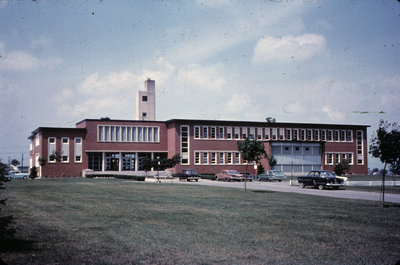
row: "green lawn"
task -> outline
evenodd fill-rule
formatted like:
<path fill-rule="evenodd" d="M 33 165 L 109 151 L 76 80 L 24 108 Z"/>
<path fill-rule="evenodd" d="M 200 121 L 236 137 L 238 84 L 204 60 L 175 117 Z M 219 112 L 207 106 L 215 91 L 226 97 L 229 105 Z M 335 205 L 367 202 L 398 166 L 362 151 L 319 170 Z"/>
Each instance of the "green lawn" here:
<path fill-rule="evenodd" d="M 18 230 L 17 237 L 26 241 L 17 248 L 13 248 L 3 242 L 0 249 L 5 250 L 0 256 L 7 264 L 221 264 L 395 264 L 400 258 L 400 205 L 395 205 L 385 208 L 379 208 L 379 202 L 359 201 L 264 191 L 245 191 L 238 189 L 172 184 L 157 184 L 111 179 L 60 179 L 55 180 L 13 181 L 6 184 L 6 189 L 0 191 L 0 198 L 9 197 L 4 214 L 13 214 L 15 221 L 15 226 Z"/>

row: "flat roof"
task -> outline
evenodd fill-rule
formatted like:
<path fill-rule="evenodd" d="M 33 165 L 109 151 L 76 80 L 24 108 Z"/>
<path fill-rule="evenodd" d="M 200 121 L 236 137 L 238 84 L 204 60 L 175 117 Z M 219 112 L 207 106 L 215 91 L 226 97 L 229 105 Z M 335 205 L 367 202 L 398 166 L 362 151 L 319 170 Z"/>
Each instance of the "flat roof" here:
<path fill-rule="evenodd" d="M 249 121 L 227 120 L 213 120 L 191 119 L 171 119 L 164 121 L 157 121 L 139 120 L 113 119 L 106 117 L 108 118 L 92 119 L 86 119 L 79 121 L 76 125 L 82 123 L 86 121 L 122 122 L 129 122 L 162 123 L 176 123 L 199 124 L 232 124 L 232 123 L 245 125 L 262 126 L 268 125 L 272 126 L 274 125 L 278 127 L 319 127 L 317 126 L 326 127 L 336 127 L 334 128 L 341 127 L 370 127 L 370 125 L 345 124 L 341 124 L 329 123 L 331 124 L 323 123 L 304 123 L 282 122 L 278 122 L 256 121 Z"/>

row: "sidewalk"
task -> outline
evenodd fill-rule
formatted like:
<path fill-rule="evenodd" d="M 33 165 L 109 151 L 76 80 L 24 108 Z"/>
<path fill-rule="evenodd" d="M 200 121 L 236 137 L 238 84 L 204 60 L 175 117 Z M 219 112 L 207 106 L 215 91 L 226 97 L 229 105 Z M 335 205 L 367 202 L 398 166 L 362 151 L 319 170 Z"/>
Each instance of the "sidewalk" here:
<path fill-rule="evenodd" d="M 252 190 L 266 190 L 284 192 L 288 192 L 311 195 L 320 196 L 324 196 L 337 198 L 354 199 L 374 201 L 381 201 L 381 194 L 375 192 L 355 191 L 343 189 L 335 190 L 326 189 L 322 190 L 310 188 L 306 188 L 302 189 L 298 186 L 290 186 L 288 181 L 278 182 L 263 182 L 256 181 L 252 182 L 247 182 L 246 185 L 247 189 Z M 244 182 L 225 182 L 205 180 L 202 179 L 198 182 L 184 182 L 175 181 L 173 182 L 178 183 L 196 185 L 201 185 L 223 187 L 227 187 L 244 189 Z M 400 194 L 388 194 L 388 192 L 385 196 L 385 202 L 400 203 Z"/>

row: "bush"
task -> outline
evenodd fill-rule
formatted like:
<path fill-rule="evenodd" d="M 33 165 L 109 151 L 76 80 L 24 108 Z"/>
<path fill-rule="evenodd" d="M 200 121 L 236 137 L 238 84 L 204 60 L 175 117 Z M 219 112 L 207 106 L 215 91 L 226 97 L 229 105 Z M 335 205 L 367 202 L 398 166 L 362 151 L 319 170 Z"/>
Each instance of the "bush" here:
<path fill-rule="evenodd" d="M 139 181 L 145 181 L 145 176 L 141 176 L 129 175 L 118 175 L 114 176 L 115 178 L 120 179 L 125 179 Z"/>
<path fill-rule="evenodd" d="M 32 179 L 34 179 L 38 177 L 37 169 L 35 166 L 30 169 L 30 173 L 29 177 Z"/>
<path fill-rule="evenodd" d="M 203 174 L 199 176 L 202 178 L 200 179 L 203 179 L 216 180 L 216 176 L 212 174 Z"/>

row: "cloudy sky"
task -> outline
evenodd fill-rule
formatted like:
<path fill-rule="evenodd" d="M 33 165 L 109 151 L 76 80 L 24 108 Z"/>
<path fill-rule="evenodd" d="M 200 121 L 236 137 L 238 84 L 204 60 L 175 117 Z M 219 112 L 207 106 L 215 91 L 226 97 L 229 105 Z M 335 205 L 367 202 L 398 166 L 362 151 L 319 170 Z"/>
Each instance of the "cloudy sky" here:
<path fill-rule="evenodd" d="M 20 159 L 22 152 L 28 165 L 29 134 L 39 126 L 74 127 L 76 122 L 86 118 L 110 117 L 114 119 L 135 119 L 135 92 L 142 87 L 146 77 L 156 80 L 157 106 L 157 120 L 166 120 L 175 118 L 265 121 L 265 117 L 272 116 L 279 122 L 332 123 L 371 125 L 368 134 L 369 140 L 377 127 L 379 120 L 400 121 L 400 3 L 395 0 L 338 1 L 294 0 L 235 1 L 231 0 L 133 1 L 100 0 L 86 1 L 10 1 L 0 0 L 0 159 L 7 163 L 8 157 Z M 374 161 L 370 161 L 370 167 L 375 167 Z"/>

